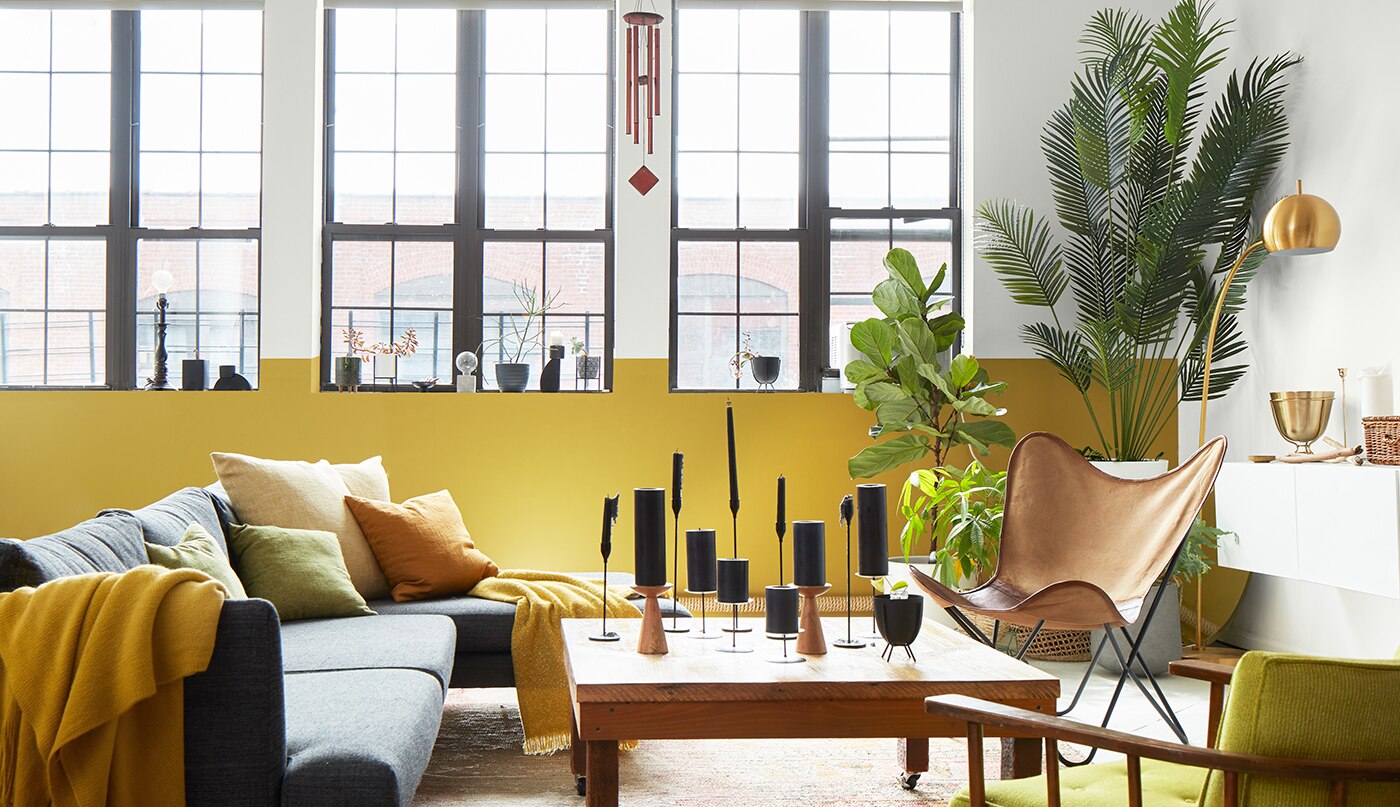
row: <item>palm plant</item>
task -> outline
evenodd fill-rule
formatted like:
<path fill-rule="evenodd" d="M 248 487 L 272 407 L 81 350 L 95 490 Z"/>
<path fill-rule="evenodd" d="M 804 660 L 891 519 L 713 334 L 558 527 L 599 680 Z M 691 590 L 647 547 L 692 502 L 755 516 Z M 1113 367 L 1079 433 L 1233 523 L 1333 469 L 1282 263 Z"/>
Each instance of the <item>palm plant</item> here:
<path fill-rule="evenodd" d="M 1096 429 L 1102 455 L 1119 460 L 1144 460 L 1181 401 L 1200 400 L 1209 317 L 1223 275 L 1257 235 L 1253 212 L 1256 196 L 1267 185 L 1287 148 L 1288 123 L 1283 104 L 1287 70 L 1301 60 L 1290 54 L 1252 60 L 1242 74 L 1232 71 L 1207 120 L 1201 122 L 1207 75 L 1226 58 L 1222 42 L 1232 23 L 1212 19 L 1210 3 L 1182 0 L 1155 26 L 1136 13 L 1106 9 L 1093 15 L 1081 40 L 1083 68 L 1072 82 L 1071 99 L 1048 120 L 1042 138 L 1062 241 L 1045 216 L 1003 199 L 984 203 L 977 211 L 977 247 L 1017 303 L 1049 309 L 1049 320 L 1021 326 L 1023 339 L 1081 394 Z M 1247 348 L 1236 317 L 1245 304 L 1244 289 L 1265 254 L 1259 250 L 1246 262 L 1228 296 L 1212 356 L 1210 398 L 1222 396 L 1244 375 L 1246 364 L 1231 360 Z M 1059 304 L 1069 290 L 1074 310 L 1062 319 Z"/>

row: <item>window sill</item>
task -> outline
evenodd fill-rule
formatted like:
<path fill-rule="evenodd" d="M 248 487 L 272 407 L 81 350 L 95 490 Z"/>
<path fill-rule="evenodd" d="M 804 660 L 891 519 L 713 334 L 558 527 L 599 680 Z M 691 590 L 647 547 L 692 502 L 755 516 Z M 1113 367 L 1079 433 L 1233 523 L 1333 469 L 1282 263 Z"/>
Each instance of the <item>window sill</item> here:
<path fill-rule="evenodd" d="M 443 385 L 424 391 L 402 385 L 392 387 L 385 385 L 362 385 L 354 392 L 342 392 L 333 384 L 323 384 L 320 391 L 324 393 L 345 394 L 399 394 L 422 395 L 452 394 L 465 396 L 470 395 L 586 395 L 611 394 L 612 390 L 584 389 L 561 389 L 557 392 L 546 393 L 536 389 L 526 390 L 519 393 L 505 393 L 499 390 L 490 390 L 480 389 L 467 393 L 459 393 L 454 387 Z"/>

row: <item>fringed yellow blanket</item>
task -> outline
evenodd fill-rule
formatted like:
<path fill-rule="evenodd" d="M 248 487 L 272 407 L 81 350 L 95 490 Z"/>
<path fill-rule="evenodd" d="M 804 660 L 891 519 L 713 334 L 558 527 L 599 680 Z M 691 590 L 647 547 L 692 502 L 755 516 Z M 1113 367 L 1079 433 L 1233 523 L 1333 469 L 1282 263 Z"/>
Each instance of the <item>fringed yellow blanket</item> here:
<path fill-rule="evenodd" d="M 564 618 L 601 618 L 600 583 L 561 574 L 529 570 L 504 570 L 499 576 L 482 580 L 470 593 L 476 597 L 517 604 L 511 644 L 516 686 L 525 738 L 524 749 L 527 754 L 547 754 L 569 748 L 571 743 L 572 708 L 564 665 L 560 620 Z M 637 618 L 640 613 L 617 588 L 611 587 L 606 597 L 609 618 Z"/>
<path fill-rule="evenodd" d="M 224 594 L 217 584 L 201 572 L 142 566 L 123 574 L 92 574 L 66 578 L 0 595 L 0 804 L 17 806 L 184 805 L 183 678 L 208 668 Z"/>

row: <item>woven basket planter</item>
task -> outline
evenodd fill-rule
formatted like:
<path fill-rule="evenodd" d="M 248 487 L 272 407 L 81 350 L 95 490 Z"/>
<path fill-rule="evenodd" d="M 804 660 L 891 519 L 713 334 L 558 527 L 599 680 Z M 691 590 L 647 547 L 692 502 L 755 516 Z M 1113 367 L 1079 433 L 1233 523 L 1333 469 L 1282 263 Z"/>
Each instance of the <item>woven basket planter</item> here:
<path fill-rule="evenodd" d="M 1049 661 L 1088 661 L 1091 657 L 1090 631 L 1084 630 L 1059 630 L 1046 628 L 1040 631 L 1025 654 L 1027 658 Z M 995 620 L 977 614 L 968 614 L 974 625 L 989 637 L 992 635 Z M 1016 636 L 1019 645 L 1030 634 L 1031 628 L 1002 622 L 1000 630 L 1003 635 L 1009 630 Z"/>
<path fill-rule="evenodd" d="M 1362 418 L 1366 458 L 1367 462 L 1380 465 L 1400 465 L 1400 416 L 1377 416 Z"/>

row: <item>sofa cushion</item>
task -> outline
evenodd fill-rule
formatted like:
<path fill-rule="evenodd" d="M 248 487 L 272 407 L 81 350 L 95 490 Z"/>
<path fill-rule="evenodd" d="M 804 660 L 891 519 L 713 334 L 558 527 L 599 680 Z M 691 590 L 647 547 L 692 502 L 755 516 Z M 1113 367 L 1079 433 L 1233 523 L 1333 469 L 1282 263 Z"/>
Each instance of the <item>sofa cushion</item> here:
<path fill-rule="evenodd" d="M 1125 760 L 1063 769 L 1060 774 L 1060 791 L 1064 804 L 1076 807 L 1121 807 L 1127 803 L 1128 778 Z M 1206 770 L 1144 758 L 1141 763 L 1141 776 L 1144 804 L 1154 805 L 1177 804 L 1187 807 L 1195 804 L 1206 775 Z M 1043 807 L 1046 803 L 1046 783 L 1043 775 L 1029 778 L 986 782 L 985 798 L 988 807 Z M 971 799 L 965 788 L 954 796 L 948 807 L 969 807 Z"/>
<path fill-rule="evenodd" d="M 287 623 L 282 628 L 282 648 L 284 668 L 289 673 L 362 669 L 401 669 L 416 670 L 433 675 L 445 689 L 448 685 L 453 667 L 456 641 L 455 624 L 446 617 L 435 615 L 401 615 L 346 619 L 318 619 Z"/>
<path fill-rule="evenodd" d="M 457 634 L 457 649 L 459 653 L 510 652 L 512 632 L 516 608 L 516 604 L 501 602 L 468 595 L 428 600 L 401 602 L 390 600 L 369 601 L 370 608 L 382 615 L 419 614 L 439 614 L 451 617 L 456 624 Z M 663 617 L 671 614 L 672 600 L 662 599 L 660 604 Z M 644 600 L 629 600 L 640 610 Z M 683 606 L 680 610 L 681 616 L 689 616 L 689 612 Z"/>
<path fill-rule="evenodd" d="M 403 504 L 367 499 L 352 495 L 344 499 L 360 526 L 392 588 L 392 598 L 397 601 L 420 600 L 467 593 L 483 579 L 499 575 L 499 568 L 488 556 L 476 548 L 450 492 L 444 490 L 406 500 Z"/>
<path fill-rule="evenodd" d="M 230 564 L 229 558 L 219 547 L 215 538 L 199 523 L 191 523 L 187 529 L 183 540 L 174 547 L 147 541 L 147 552 L 151 563 L 171 569 L 189 568 L 203 572 L 221 585 L 229 599 L 247 599 L 246 591 Z"/>
<path fill-rule="evenodd" d="M 390 669 L 295 673 L 285 676 L 287 766 L 282 785 L 282 804 L 286 807 L 383 807 L 409 804 L 430 758 L 442 715 L 443 691 L 433 676 L 414 670 Z"/>
<path fill-rule="evenodd" d="M 27 586 L 36 586 L 57 578 L 95 572 L 123 572 L 148 562 L 141 524 L 135 517 L 125 513 L 108 513 L 54 534 L 25 540 L 0 539 L 0 591 L 8 591 Z"/>
<path fill-rule="evenodd" d="M 353 585 L 334 534 L 326 531 L 281 528 L 269 526 L 235 525 L 230 537 L 233 565 L 249 596 L 268 600 L 275 606 L 282 622 L 300 619 L 374 615 Z"/>
<path fill-rule="evenodd" d="M 231 521 L 231 512 L 221 513 L 219 508 L 227 508 L 227 502 L 213 495 L 210 491 L 200 488 L 188 487 L 171 494 L 158 501 L 134 511 L 114 509 L 104 510 L 100 515 L 111 513 L 125 513 L 134 517 L 140 522 L 146 542 L 168 546 L 175 546 L 179 544 L 190 524 L 198 524 L 210 534 L 227 557 L 228 551 L 226 537 L 225 520 Z"/>

